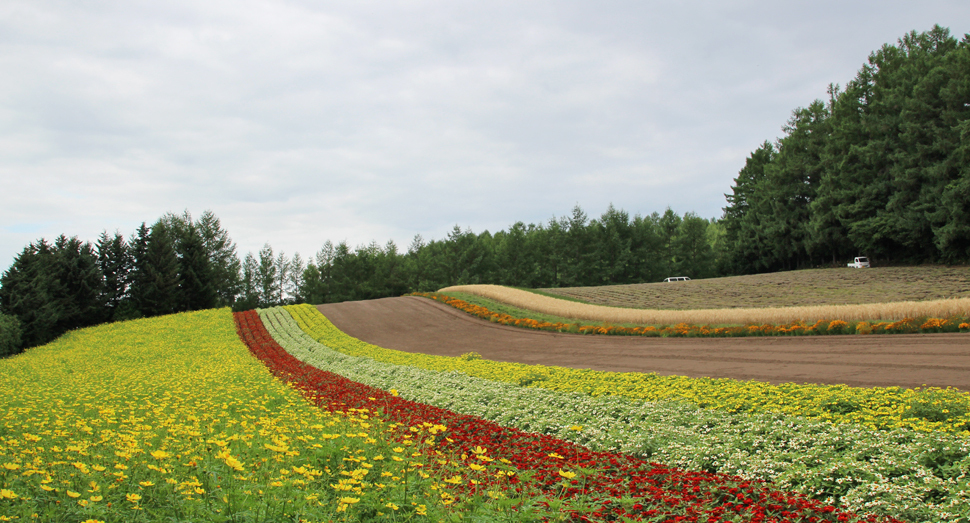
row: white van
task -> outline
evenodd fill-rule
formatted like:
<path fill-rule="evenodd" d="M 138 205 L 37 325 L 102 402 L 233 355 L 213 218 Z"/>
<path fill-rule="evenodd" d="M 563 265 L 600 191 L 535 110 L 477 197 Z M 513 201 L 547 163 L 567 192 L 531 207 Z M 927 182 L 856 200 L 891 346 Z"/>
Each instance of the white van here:
<path fill-rule="evenodd" d="M 688 277 L 669 277 L 662 281 L 666 282 L 685 281 L 687 281 L 692 280 Z"/>

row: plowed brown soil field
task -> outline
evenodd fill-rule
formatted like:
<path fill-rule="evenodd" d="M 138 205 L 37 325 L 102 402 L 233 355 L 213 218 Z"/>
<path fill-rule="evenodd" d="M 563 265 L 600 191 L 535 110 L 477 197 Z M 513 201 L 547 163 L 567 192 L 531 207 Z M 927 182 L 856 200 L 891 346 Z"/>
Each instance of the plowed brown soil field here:
<path fill-rule="evenodd" d="M 491 360 L 624 372 L 655 372 L 662 375 L 683 375 L 693 377 L 721 377 L 782 383 L 786 382 L 836 384 L 865 387 L 880 386 L 951 386 L 970 391 L 970 335 L 964 334 L 814 336 L 746 338 L 652 338 L 564 334 L 529 330 L 489 323 L 443 304 L 419 297 L 403 297 L 320 305 L 318 309 L 343 331 L 362 340 L 385 348 L 409 352 L 452 356 L 474 351 Z"/>

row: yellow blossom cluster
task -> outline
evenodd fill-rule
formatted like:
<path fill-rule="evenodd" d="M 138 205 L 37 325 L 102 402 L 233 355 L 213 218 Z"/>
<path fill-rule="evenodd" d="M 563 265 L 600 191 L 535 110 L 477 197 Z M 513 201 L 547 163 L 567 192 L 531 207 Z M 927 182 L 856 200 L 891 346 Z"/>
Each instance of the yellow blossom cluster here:
<path fill-rule="evenodd" d="M 333 414 L 310 404 L 297 392 L 274 378 L 239 340 L 229 309 L 181 314 L 105 325 L 72 332 L 52 343 L 0 361 L 0 514 L 9 521 L 228 521 L 240 514 L 261 514 L 262 520 L 321 521 L 348 517 L 355 507 L 442 507 L 439 486 L 445 485 L 426 473 L 418 473 L 426 464 L 428 446 L 407 427 L 389 424 L 365 409 Z M 410 452 L 400 462 L 384 458 L 403 440 Z M 434 434 L 445 427 L 417 427 L 414 432 Z"/>

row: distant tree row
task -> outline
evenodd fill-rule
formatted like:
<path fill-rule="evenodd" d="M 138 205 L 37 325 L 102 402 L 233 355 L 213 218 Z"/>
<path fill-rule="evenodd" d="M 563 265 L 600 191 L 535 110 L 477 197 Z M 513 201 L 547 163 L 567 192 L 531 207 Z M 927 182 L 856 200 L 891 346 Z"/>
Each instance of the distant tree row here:
<path fill-rule="evenodd" d="M 673 274 L 701 278 L 717 275 L 724 258 L 725 231 L 717 220 L 708 220 L 691 213 L 680 216 L 669 209 L 662 215 L 633 216 L 611 206 L 600 218 L 591 220 L 578 205 L 568 218 L 552 219 L 546 224 L 516 224 L 493 235 L 487 231 L 477 234 L 456 226 L 445 239 L 426 242 L 418 235 L 404 254 L 392 241 L 381 247 L 375 242 L 352 249 L 345 243 L 326 242 L 313 261 L 304 261 L 298 253 L 290 257 L 266 244 L 257 254 L 248 253 L 240 263 L 234 244 L 216 216 L 207 210 L 196 222 L 189 214 L 167 214 L 150 226 L 144 223 L 129 237 L 103 232 L 95 244 L 63 235 L 51 243 L 43 239 L 27 245 L 0 279 L 0 355 L 51 341 L 68 330 L 105 322 L 223 306 L 241 310 L 297 302 L 323 303 L 397 296 L 414 291 L 432 291 L 454 284 L 489 283 L 528 287 L 584 286 L 658 281 Z"/>
<path fill-rule="evenodd" d="M 888 264 L 929 262 L 966 263 L 970 258 L 970 34 L 958 42 L 944 27 L 936 26 L 928 32 L 907 34 L 894 45 L 886 45 L 870 55 L 869 60 L 844 89 L 831 84 L 828 101 L 817 100 L 805 108 L 796 109 L 784 129 L 784 136 L 775 143 L 766 142 L 751 154 L 732 187 L 723 219 L 729 253 L 725 273 L 752 273 L 840 263 L 860 254 Z"/>
<path fill-rule="evenodd" d="M 708 220 L 691 213 L 680 216 L 669 209 L 662 215 L 634 216 L 610 206 L 600 218 L 591 220 L 578 205 L 568 218 L 552 219 L 546 224 L 516 223 L 507 229 L 491 234 L 487 231 L 477 234 L 457 226 L 442 240 L 426 242 L 419 235 L 414 238 L 406 253 L 401 253 L 392 241 L 380 247 L 376 242 L 352 250 L 344 242 L 334 245 L 328 241 L 310 263 L 299 262 L 291 271 L 290 287 L 298 299 L 316 303 L 370 299 L 418 291 L 433 291 L 450 285 L 486 283 L 535 288 L 657 282 L 668 276 L 710 277 L 717 274 L 724 247 L 724 231 L 717 220 Z M 270 258 L 261 255 L 260 267 Z"/>

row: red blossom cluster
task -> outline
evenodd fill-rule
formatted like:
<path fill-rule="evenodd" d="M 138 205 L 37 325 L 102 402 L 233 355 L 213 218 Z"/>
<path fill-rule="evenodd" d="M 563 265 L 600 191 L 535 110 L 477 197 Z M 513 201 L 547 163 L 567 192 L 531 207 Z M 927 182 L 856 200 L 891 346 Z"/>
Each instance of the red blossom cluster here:
<path fill-rule="evenodd" d="M 263 362 L 276 377 L 289 383 L 316 405 L 334 411 L 345 412 L 355 409 L 378 411 L 389 421 L 413 427 L 426 423 L 446 426 L 447 430 L 439 435 L 436 448 L 452 455 L 473 453 L 477 447 L 488 449 L 488 456 L 519 469 L 520 474 L 501 480 L 493 478 L 496 485 L 522 492 L 524 478 L 528 478 L 529 486 L 560 497 L 584 495 L 597 502 L 590 513 L 573 515 L 579 521 L 613 521 L 622 517 L 648 521 L 713 523 L 739 520 L 768 523 L 797 522 L 811 523 L 836 522 L 899 523 L 896 519 L 853 515 L 799 495 L 772 490 L 767 484 L 731 476 L 681 470 L 652 463 L 626 455 L 593 451 L 572 443 L 545 435 L 529 433 L 474 417 L 403 399 L 386 391 L 358 383 L 300 362 L 272 339 L 255 311 L 235 313 L 238 334 L 254 355 Z M 489 484 L 464 485 L 465 489 L 488 489 Z M 579 472 L 574 476 L 560 474 L 563 470 Z M 483 483 L 491 476 L 481 476 Z"/>

